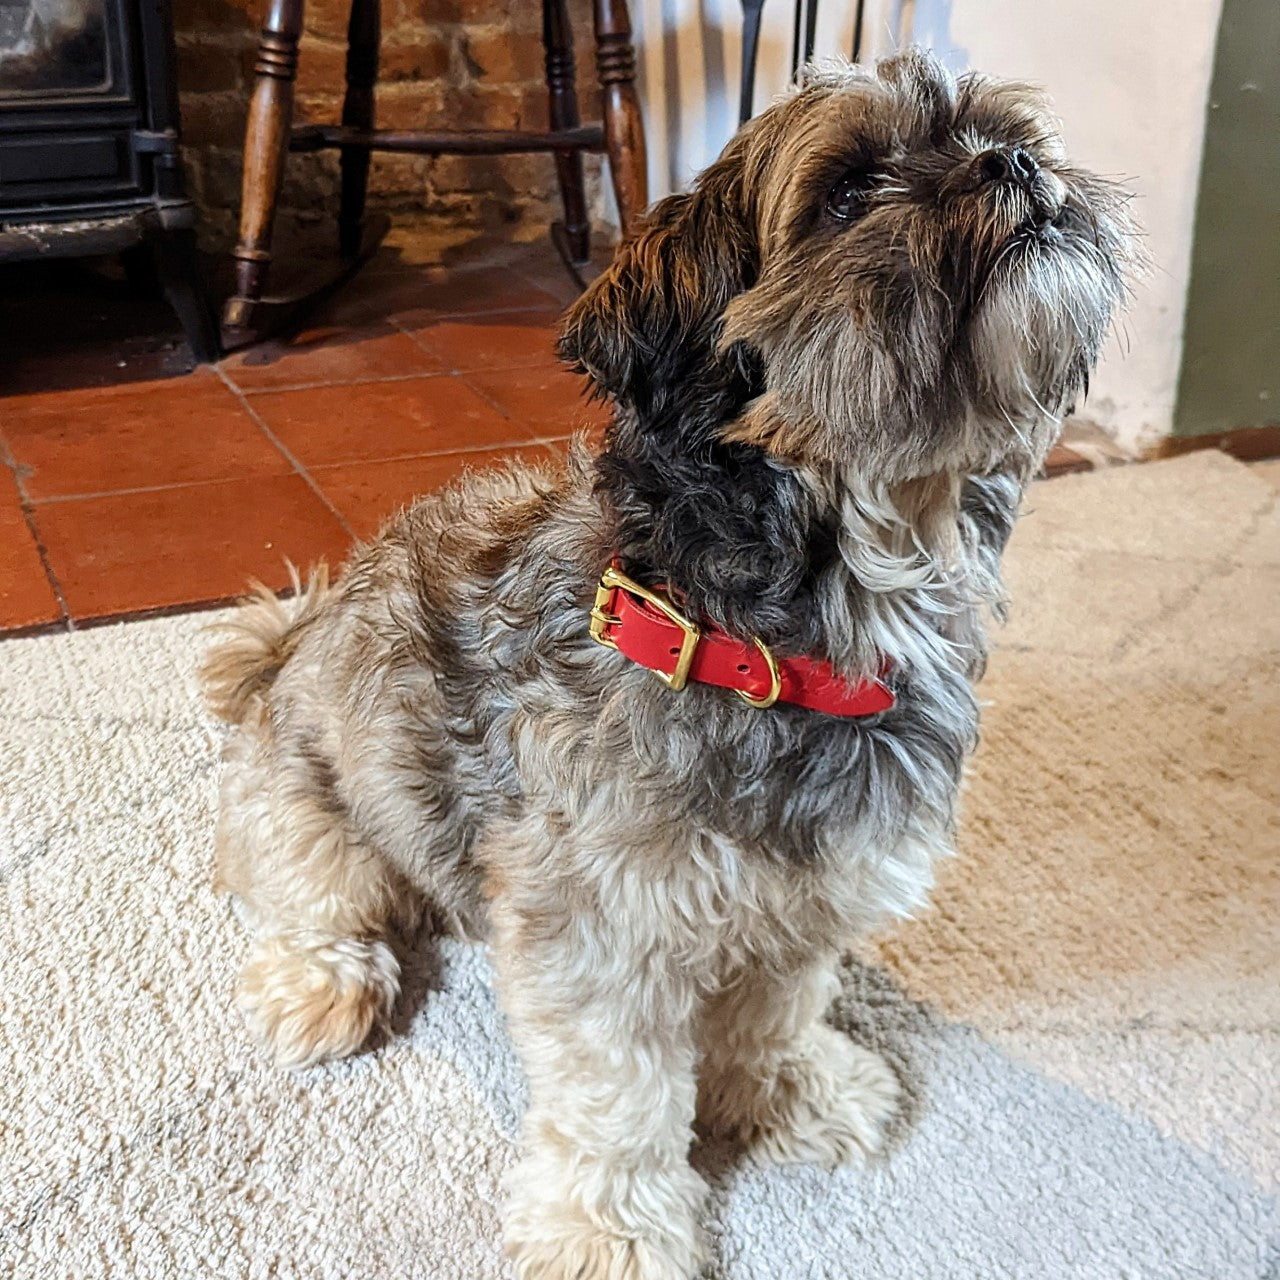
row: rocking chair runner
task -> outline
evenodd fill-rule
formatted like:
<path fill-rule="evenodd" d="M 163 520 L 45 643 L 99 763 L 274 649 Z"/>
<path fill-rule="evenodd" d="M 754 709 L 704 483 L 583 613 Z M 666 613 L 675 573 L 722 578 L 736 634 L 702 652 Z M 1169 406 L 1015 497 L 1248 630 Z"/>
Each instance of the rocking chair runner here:
<path fill-rule="evenodd" d="M 273 227 L 287 150 L 339 149 L 342 158 L 338 249 L 348 263 L 360 261 L 370 156 L 374 150 L 429 155 L 553 152 L 565 211 L 564 225 L 554 231 L 560 253 L 574 266 L 588 261 L 589 235 L 581 153 L 607 151 L 612 182 L 624 234 L 647 204 L 646 155 L 643 125 L 634 85 L 635 63 L 626 0 L 593 0 L 597 68 L 602 93 L 603 123 L 581 124 L 576 89 L 572 31 L 565 0 L 543 0 L 543 36 L 550 107 L 550 131 L 378 131 L 374 126 L 374 101 L 381 35 L 380 0 L 352 0 L 348 32 L 346 87 L 341 124 L 292 127 L 292 105 L 304 0 L 270 0 L 261 36 L 246 134 L 239 243 L 234 252 L 237 285 L 223 312 L 227 346 L 238 344 L 254 327 L 267 285 Z"/>

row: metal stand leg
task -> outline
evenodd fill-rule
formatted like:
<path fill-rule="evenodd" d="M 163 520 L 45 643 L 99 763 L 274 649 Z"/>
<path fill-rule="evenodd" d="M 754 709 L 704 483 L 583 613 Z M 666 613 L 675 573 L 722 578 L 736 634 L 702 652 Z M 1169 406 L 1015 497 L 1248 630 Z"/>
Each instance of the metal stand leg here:
<path fill-rule="evenodd" d="M 188 342 L 198 363 L 214 363 L 221 357 L 221 350 L 218 326 L 200 275 L 195 233 L 189 229 L 178 229 L 161 234 L 153 245 L 160 283 L 169 303 L 181 323 Z"/>
<path fill-rule="evenodd" d="M 764 0 L 742 0 L 743 18 L 742 64 L 739 124 L 743 124 L 753 115 L 754 89 L 761 22 Z"/>
<path fill-rule="evenodd" d="M 795 0 L 795 6 L 792 57 L 792 72 L 793 78 L 801 66 L 808 64 L 814 56 L 816 37 L 817 8 L 818 0 Z"/>
<path fill-rule="evenodd" d="M 347 82 L 342 115 L 342 125 L 368 131 L 374 128 L 375 95 L 380 43 L 380 0 L 353 0 L 349 22 L 346 73 Z M 353 257 L 360 251 L 370 162 L 370 151 L 365 147 L 342 147 L 340 156 L 341 188 L 339 223 L 340 254 L 345 258 Z"/>

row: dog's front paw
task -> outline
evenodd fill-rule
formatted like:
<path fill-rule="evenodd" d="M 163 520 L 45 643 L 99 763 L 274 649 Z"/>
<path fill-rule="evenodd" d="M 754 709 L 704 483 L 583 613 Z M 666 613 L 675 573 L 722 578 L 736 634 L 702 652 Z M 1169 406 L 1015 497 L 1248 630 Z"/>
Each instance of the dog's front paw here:
<path fill-rule="evenodd" d="M 721 1089 L 710 1105 L 706 1121 L 715 1132 L 730 1132 L 766 1156 L 781 1163 L 816 1163 L 830 1168 L 876 1155 L 882 1149 L 886 1128 L 897 1112 L 900 1087 L 896 1076 L 881 1056 L 857 1045 L 830 1027 L 816 1024 L 805 1032 L 803 1040 L 762 1080 L 748 1068 Z"/>
<path fill-rule="evenodd" d="M 365 1042 L 375 1022 L 389 1013 L 399 989 L 399 965 L 391 949 L 381 941 L 322 938 L 301 931 L 260 938 L 241 976 L 237 998 L 250 1028 L 268 1047 L 281 1067 L 303 1067 L 353 1053 Z"/>
<path fill-rule="evenodd" d="M 579 1198 L 582 1190 L 558 1177 L 549 1177 L 545 1162 L 516 1170 L 504 1226 L 504 1244 L 519 1280 L 693 1280 L 704 1256 L 695 1213 L 705 1187 L 688 1166 L 669 1175 L 649 1173 L 642 1184 L 634 1172 L 620 1180 L 603 1177 L 611 1185 L 606 1209 L 590 1213 Z M 582 1171 L 584 1180 L 593 1182 L 591 1169 Z"/>

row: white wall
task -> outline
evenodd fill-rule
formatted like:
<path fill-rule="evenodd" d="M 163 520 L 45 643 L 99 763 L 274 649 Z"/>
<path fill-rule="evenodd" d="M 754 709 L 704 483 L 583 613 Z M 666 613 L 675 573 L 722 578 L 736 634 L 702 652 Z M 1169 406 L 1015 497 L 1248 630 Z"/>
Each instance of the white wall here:
<path fill-rule="evenodd" d="M 876 56 L 912 40 L 933 47 L 956 70 L 971 67 L 1047 85 L 1061 116 L 1069 145 L 1079 163 L 1124 180 L 1139 194 L 1137 210 L 1156 269 L 1139 288 L 1119 335 L 1108 348 L 1082 416 L 1105 428 L 1125 449 L 1137 450 L 1170 430 L 1176 391 L 1204 119 L 1221 0 L 909 0 L 866 0 L 865 55 Z M 739 86 L 741 12 L 738 0 L 631 0 L 640 58 L 640 86 L 649 134 L 651 197 L 679 189 L 716 154 L 735 128 Z M 756 91 L 757 107 L 785 88 L 789 72 L 793 13 L 790 0 L 766 0 Z M 819 9 L 818 55 L 849 54 L 854 0 L 823 0 Z"/>

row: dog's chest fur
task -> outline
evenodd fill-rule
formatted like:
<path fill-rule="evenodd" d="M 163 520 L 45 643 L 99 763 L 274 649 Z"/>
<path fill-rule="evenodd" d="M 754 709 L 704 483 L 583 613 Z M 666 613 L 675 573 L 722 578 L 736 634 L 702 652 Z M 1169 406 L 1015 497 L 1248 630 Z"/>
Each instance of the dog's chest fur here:
<path fill-rule="evenodd" d="M 481 927 L 483 896 L 499 896 L 530 864 L 510 851 L 538 843 L 562 851 L 539 862 L 537 875 L 563 882 L 564 894 L 607 896 L 623 880 L 646 882 L 673 907 L 663 914 L 690 946 L 775 951 L 854 936 L 885 913 L 906 914 L 921 903 L 931 883 L 931 865 L 947 847 L 960 768 L 977 730 L 971 679 L 982 660 L 979 601 L 1011 519 L 1006 497 L 970 487 L 953 549 L 974 561 L 968 572 L 948 576 L 901 563 L 909 585 L 870 593 L 856 588 L 856 554 L 839 541 L 866 533 L 831 528 L 832 560 L 797 593 L 794 637 L 771 636 L 788 652 L 799 635 L 851 670 L 890 657 L 898 706 L 871 720 L 840 719 L 787 705 L 756 711 L 724 691 L 693 685 L 673 694 L 650 674 L 588 639 L 587 614 L 596 579 L 614 549 L 587 462 L 579 457 L 560 482 L 523 470 L 477 477 L 404 513 L 353 563 L 321 626 L 303 640 L 292 674 L 294 727 L 329 764 L 331 789 L 360 834 L 469 928 Z"/>

